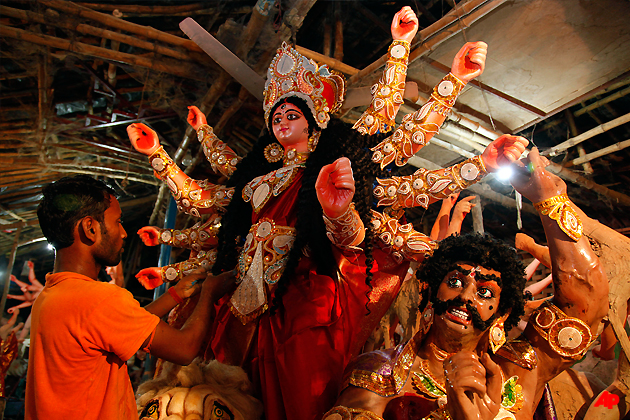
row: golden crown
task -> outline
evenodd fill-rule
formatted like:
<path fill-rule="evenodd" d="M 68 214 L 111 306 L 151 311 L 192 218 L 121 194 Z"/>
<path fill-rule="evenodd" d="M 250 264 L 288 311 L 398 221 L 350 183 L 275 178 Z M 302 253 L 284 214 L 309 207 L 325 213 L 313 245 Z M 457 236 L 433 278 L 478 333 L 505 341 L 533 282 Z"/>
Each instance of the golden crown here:
<path fill-rule="evenodd" d="M 293 96 L 303 99 L 307 104 L 311 111 L 315 120 L 320 128 L 325 129 L 330 119 L 330 114 L 335 112 L 341 108 L 345 94 L 345 81 L 342 75 L 330 72 L 326 65 L 318 66 L 316 62 L 308 59 L 292 48 L 285 42 L 283 42 L 268 69 L 264 92 L 263 107 L 265 114 L 265 120 L 268 125 L 271 110 L 277 102 L 286 97 Z"/>

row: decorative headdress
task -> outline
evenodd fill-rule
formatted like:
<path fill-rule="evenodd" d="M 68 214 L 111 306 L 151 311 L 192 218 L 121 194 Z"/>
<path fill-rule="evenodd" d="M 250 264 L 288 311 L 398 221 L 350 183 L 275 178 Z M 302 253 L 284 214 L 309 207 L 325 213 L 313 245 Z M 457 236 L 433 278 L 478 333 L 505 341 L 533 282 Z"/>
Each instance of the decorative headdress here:
<path fill-rule="evenodd" d="M 263 107 L 265 114 L 265 120 L 268 125 L 270 111 L 278 101 L 289 96 L 293 96 L 303 99 L 309 107 L 318 126 L 323 129 L 327 126 L 331 113 L 335 112 L 341 108 L 345 94 L 345 81 L 342 75 L 330 72 L 326 64 L 319 67 L 313 60 L 309 60 L 283 41 L 281 48 L 277 52 L 268 69 L 264 92 Z"/>

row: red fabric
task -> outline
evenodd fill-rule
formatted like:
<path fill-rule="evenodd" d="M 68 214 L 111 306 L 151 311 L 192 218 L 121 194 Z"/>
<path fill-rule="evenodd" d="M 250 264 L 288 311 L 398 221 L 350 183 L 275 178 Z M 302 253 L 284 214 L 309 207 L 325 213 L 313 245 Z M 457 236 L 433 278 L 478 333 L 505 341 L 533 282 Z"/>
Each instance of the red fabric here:
<path fill-rule="evenodd" d="M 228 304 L 230 295 L 216 303 L 216 317 L 205 358 L 215 358 L 223 363 L 242 366 L 253 381 L 257 397 L 263 400 L 266 420 L 320 420 L 323 414 L 332 407 L 338 395 L 345 366 L 359 350 L 395 297 L 407 268 L 407 264 L 397 265 L 379 250 L 375 250 L 374 290 L 368 312 L 366 305 L 369 288 L 365 283 L 365 259 L 362 253 L 344 255 L 334 247 L 340 273 L 339 280 L 317 273 L 311 258 L 303 257 L 283 299 L 284 309 L 271 316 L 268 310 L 257 319 L 243 326 L 230 311 Z M 302 174 L 278 197 L 272 197 L 259 214 L 253 214 L 253 222 L 262 217 L 273 218 L 278 225 L 293 226 L 295 222 L 296 199 Z"/>
<path fill-rule="evenodd" d="M 32 311 L 31 342 L 26 391 L 26 419 L 64 420 L 71 419 L 138 419 L 134 396 L 125 361 L 135 354 L 145 340 L 152 335 L 160 319 L 143 309 L 128 291 L 112 284 L 102 283 L 76 273 L 63 272 L 47 275 L 45 287 L 34 303 Z"/>

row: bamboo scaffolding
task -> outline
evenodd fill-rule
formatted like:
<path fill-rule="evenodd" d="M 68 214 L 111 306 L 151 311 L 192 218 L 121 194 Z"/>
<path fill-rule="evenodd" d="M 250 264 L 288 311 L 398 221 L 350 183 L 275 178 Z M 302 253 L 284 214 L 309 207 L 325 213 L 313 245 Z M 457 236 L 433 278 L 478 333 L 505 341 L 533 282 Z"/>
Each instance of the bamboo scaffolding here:
<path fill-rule="evenodd" d="M 4 25 L 0 25 L 0 36 L 11 38 L 60 49 L 76 53 L 95 57 L 106 60 L 111 60 L 141 67 L 156 71 L 163 72 L 180 77 L 201 81 L 206 80 L 201 69 L 187 63 L 181 63 L 177 65 L 166 64 L 162 62 L 164 60 L 150 60 L 140 56 L 119 52 L 78 42 L 74 42 L 46 35 L 40 35 L 16 28 Z"/>
<path fill-rule="evenodd" d="M 98 12 L 81 6 L 69 1 L 55 0 L 39 0 L 40 3 L 64 12 L 98 22 L 108 26 L 151 39 L 161 43 L 166 43 L 182 47 L 194 52 L 203 53 L 203 51 L 193 42 L 187 39 L 166 33 L 153 28 L 128 22 L 110 15 Z"/>
<path fill-rule="evenodd" d="M 599 134 L 603 133 L 611 129 L 626 123 L 630 121 L 630 113 L 600 125 L 582 134 L 567 140 L 543 152 L 542 155 L 554 156 L 565 150 Z"/>
<path fill-rule="evenodd" d="M 204 9 L 205 7 L 204 3 L 197 3 L 181 5 L 155 6 L 132 5 L 126 4 L 107 4 L 91 3 L 77 2 L 76 5 L 82 7 L 103 11 L 110 12 L 117 10 L 122 13 L 130 13 L 128 12 L 147 14 L 168 14 L 170 15 L 178 13 L 186 13 L 193 12 Z"/>
<path fill-rule="evenodd" d="M 590 153 L 584 155 L 571 161 L 567 166 L 577 165 L 584 164 L 592 160 L 608 154 L 616 152 L 626 148 L 630 146 L 630 139 L 629 139 L 601 149 L 597 151 Z"/>
<path fill-rule="evenodd" d="M 607 97 L 595 102 L 576 111 L 574 114 L 576 117 L 595 109 L 601 107 L 601 106 L 627 95 L 630 93 L 630 87 L 615 93 Z"/>
<path fill-rule="evenodd" d="M 76 25 L 62 20 L 54 20 L 48 19 L 42 15 L 34 12 L 12 8 L 0 5 L 0 14 L 24 20 L 25 21 L 38 23 L 48 25 L 99 37 L 104 38 L 140 48 L 180 60 L 189 61 L 194 61 L 194 59 L 190 54 L 171 49 L 155 43 L 144 41 L 135 37 L 126 35 L 85 24 L 80 24 Z"/>
<path fill-rule="evenodd" d="M 564 111 L 565 117 L 569 127 L 571 135 L 575 137 L 579 135 L 579 132 L 573 115 L 568 109 Z M 588 162 L 584 162 L 582 166 L 585 173 L 589 175 L 594 173 L 592 166 Z M 577 145 L 578 152 L 580 157 L 586 155 L 585 151 L 582 145 Z"/>

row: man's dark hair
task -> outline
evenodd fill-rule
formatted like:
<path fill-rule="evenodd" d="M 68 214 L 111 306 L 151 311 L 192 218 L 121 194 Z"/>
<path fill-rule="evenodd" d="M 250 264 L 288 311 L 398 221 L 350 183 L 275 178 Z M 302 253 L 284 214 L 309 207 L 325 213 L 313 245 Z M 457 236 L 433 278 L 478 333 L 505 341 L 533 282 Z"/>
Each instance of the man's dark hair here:
<path fill-rule="evenodd" d="M 431 300 L 435 302 L 439 286 L 446 274 L 454 269 L 456 262 L 469 262 L 478 264 L 483 267 L 497 271 L 502 275 L 498 282 L 501 290 L 497 314 L 502 315 L 512 310 L 505 323 L 506 331 L 517 325 L 520 317 L 524 314 L 524 304 L 523 291 L 526 283 L 524 267 L 513 248 L 487 234 L 468 234 L 459 236 L 451 236 L 440 242 L 439 247 L 431 257 L 427 258 L 417 273 L 418 280 L 428 283 L 431 289 Z"/>
<path fill-rule="evenodd" d="M 72 245 L 74 241 L 73 231 L 78 221 L 85 217 L 90 216 L 96 219 L 103 227 L 104 213 L 110 205 L 110 196 L 116 196 L 115 190 L 100 181 L 85 175 L 79 175 L 72 177 L 64 177 L 42 189 L 43 197 L 38 207 L 37 212 L 41 229 L 50 244 L 58 250 Z"/>

